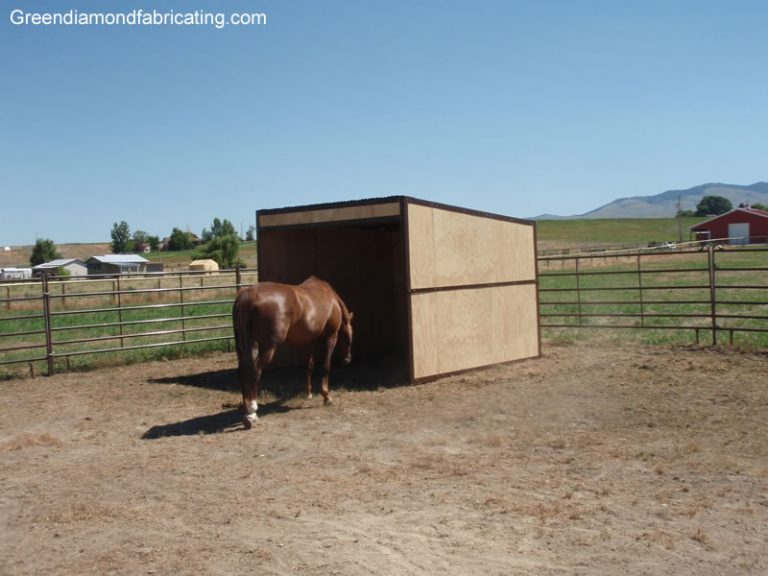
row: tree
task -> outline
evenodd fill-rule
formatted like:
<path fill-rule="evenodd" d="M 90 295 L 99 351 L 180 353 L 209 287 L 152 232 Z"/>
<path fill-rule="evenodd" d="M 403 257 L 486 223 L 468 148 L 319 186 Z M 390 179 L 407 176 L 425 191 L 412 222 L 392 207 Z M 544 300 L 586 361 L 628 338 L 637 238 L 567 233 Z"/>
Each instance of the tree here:
<path fill-rule="evenodd" d="M 33 267 L 53 260 L 62 258 L 62 256 L 57 250 L 53 241 L 49 239 L 37 239 L 32 251 L 30 262 Z"/>
<path fill-rule="evenodd" d="M 254 225 L 250 225 L 246 233 L 246 239 L 247 241 L 251 241 L 255 240 L 256 232 L 256 228 Z"/>
<path fill-rule="evenodd" d="M 148 241 L 151 251 L 154 252 L 158 251 L 158 250 L 160 246 L 160 238 L 156 235 L 152 235 L 148 236 Z"/>
<path fill-rule="evenodd" d="M 222 221 L 217 216 L 213 221 L 211 230 L 209 234 L 209 240 L 215 238 L 219 238 L 230 235 L 238 236 L 236 230 L 232 223 L 226 219 Z M 206 230 L 204 230 L 203 234 L 205 237 Z"/>
<path fill-rule="evenodd" d="M 185 232 L 178 228 L 173 228 L 169 241 L 168 250 L 175 251 L 192 249 L 194 245 L 194 238 L 191 232 Z"/>
<path fill-rule="evenodd" d="M 239 257 L 239 238 L 234 234 L 229 234 L 214 238 L 202 247 L 201 254 L 202 257 L 211 259 L 216 261 L 222 269 L 234 268 L 240 264 Z"/>
<path fill-rule="evenodd" d="M 130 229 L 128 225 L 124 220 L 119 223 L 114 223 L 111 233 L 112 240 L 111 245 L 112 252 L 116 254 L 127 253 L 131 252 L 133 247 L 133 243 L 131 239 Z"/>
<path fill-rule="evenodd" d="M 721 196 L 707 195 L 698 203 L 695 215 L 698 216 L 719 215 L 729 211 L 732 209 L 732 205 L 729 200 Z"/>
<path fill-rule="evenodd" d="M 133 251 L 137 252 L 143 252 L 146 247 L 150 245 L 149 239 L 149 235 L 146 231 L 138 230 L 133 233 L 132 239 L 132 243 Z"/>
<path fill-rule="evenodd" d="M 761 203 L 755 203 L 751 205 L 751 208 L 757 209 L 759 210 L 768 211 L 768 206 L 765 205 Z"/>

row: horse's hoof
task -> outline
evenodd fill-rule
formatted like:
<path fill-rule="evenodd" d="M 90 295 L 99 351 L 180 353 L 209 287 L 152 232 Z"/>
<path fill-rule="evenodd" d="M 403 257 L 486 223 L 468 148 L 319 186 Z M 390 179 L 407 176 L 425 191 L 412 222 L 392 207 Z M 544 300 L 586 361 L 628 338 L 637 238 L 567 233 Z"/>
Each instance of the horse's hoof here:
<path fill-rule="evenodd" d="M 310 393 L 306 395 L 306 400 L 312 400 L 313 398 L 313 394 Z"/>
<path fill-rule="evenodd" d="M 244 428 L 247 430 L 251 429 L 253 425 L 253 422 L 250 420 L 246 418 L 242 420 L 244 421 L 243 422 Z"/>
<path fill-rule="evenodd" d="M 332 405 L 333 403 L 333 399 L 330 397 L 325 397 L 324 400 L 324 405 L 327 406 Z"/>

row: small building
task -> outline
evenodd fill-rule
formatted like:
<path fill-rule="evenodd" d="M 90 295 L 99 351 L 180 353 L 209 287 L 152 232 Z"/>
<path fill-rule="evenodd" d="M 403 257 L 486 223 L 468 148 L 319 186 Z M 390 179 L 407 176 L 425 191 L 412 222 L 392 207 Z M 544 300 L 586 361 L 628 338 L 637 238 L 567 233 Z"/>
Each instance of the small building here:
<path fill-rule="evenodd" d="M 218 273 L 219 269 L 219 264 L 215 260 L 209 259 L 199 259 L 191 262 L 188 267 L 190 272 L 195 272 L 208 275 Z"/>
<path fill-rule="evenodd" d="M 89 276 L 108 275 L 115 275 L 145 273 L 148 271 L 149 261 L 141 256 L 134 254 L 111 254 L 113 255 L 94 256 L 90 258 L 85 262 Z"/>
<path fill-rule="evenodd" d="M 540 348 L 537 294 L 535 226 L 534 222 L 398 196 L 358 201 L 257 211 L 259 280 L 298 283 L 313 274 L 330 282 L 355 315 L 355 357 L 408 375 L 412 382 L 473 368 L 539 356 Z"/>
<path fill-rule="evenodd" d="M 736 208 L 721 215 L 716 216 L 691 227 L 691 236 L 698 240 L 713 240 L 724 239 L 728 243 L 734 245 L 760 243 L 768 243 L 768 211 L 744 207 L 746 208 Z"/>
<path fill-rule="evenodd" d="M 32 278 L 32 269 L 30 268 L 4 267 L 6 268 L 0 268 L 0 280 L 24 280 Z"/>
<path fill-rule="evenodd" d="M 78 259 L 56 259 L 33 267 L 33 275 L 38 276 L 45 274 L 56 275 L 60 268 L 67 271 L 71 277 L 80 277 L 88 275 L 88 269 L 85 263 Z"/>

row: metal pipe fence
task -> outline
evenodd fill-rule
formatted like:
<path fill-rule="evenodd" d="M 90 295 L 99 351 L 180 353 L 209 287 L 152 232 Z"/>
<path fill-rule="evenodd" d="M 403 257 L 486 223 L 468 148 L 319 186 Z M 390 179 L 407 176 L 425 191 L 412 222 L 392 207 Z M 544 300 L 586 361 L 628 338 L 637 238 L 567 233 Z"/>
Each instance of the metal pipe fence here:
<path fill-rule="evenodd" d="M 0 378 L 6 368 L 37 370 L 52 374 L 80 358 L 117 353 L 135 354 L 138 361 L 153 357 L 143 351 L 183 347 L 232 345 L 231 306 L 238 287 L 256 282 L 256 270 L 236 270 L 213 273 L 166 273 L 80 279 L 42 278 L 35 281 L 4 282 L 0 291 Z M 677 331 L 692 333 L 697 343 L 734 344 L 736 337 L 768 348 L 768 247 L 729 248 L 721 251 L 710 245 L 704 250 L 689 250 L 548 256 L 538 258 L 538 288 L 542 329 L 605 329 Z"/>
<path fill-rule="evenodd" d="M 232 339 L 231 308 L 237 289 L 257 281 L 256 270 L 237 270 L 209 273 L 192 272 L 93 277 L 82 279 L 70 279 L 45 276 L 35 281 L 5 283 L 0 294 L 0 369 L 27 366 L 32 376 L 42 364 L 48 376 L 63 367 L 70 369 L 72 361 L 80 357 L 122 352 L 138 354 L 142 351 L 181 346 L 209 346 L 226 343 L 229 348 Z"/>
<path fill-rule="evenodd" d="M 768 346 L 768 249 L 761 247 L 732 247 L 722 250 L 710 245 L 703 250 L 683 250 L 663 252 L 641 252 L 604 255 L 548 256 L 539 259 L 539 303 L 542 328 L 675 330 L 692 332 L 697 343 L 705 339 L 714 346 L 725 342 L 733 345 L 736 337 L 763 347 Z"/>

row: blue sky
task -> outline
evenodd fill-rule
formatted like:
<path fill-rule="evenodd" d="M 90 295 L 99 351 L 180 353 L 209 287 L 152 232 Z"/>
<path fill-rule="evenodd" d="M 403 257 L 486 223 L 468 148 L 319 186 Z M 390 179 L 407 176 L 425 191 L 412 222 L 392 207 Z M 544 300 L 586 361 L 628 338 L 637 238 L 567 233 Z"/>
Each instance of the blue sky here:
<path fill-rule="evenodd" d="M 0 245 L 32 244 L 38 236 L 58 243 L 108 241 L 112 224 L 125 219 L 131 227 L 164 237 L 175 227 L 199 232 L 219 216 L 246 230 L 257 209 L 393 195 L 405 195 L 518 217 L 582 213 L 619 197 L 653 194 L 713 181 L 746 184 L 768 179 L 768 3 L 760 1 L 622 2 L 611 1 L 417 0 L 383 2 L 299 0 L 208 0 L 120 2 L 116 0 L 2 0 L 0 39 Z M 163 12 L 265 13 L 267 26 L 22 26 L 11 23 L 11 12 L 126 12 L 134 9 Z"/>

